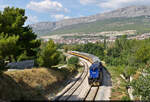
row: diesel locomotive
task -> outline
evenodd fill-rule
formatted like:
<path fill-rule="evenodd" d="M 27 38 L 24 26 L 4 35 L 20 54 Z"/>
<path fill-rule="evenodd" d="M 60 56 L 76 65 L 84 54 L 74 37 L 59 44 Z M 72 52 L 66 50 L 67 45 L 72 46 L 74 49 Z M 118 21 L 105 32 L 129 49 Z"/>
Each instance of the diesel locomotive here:
<path fill-rule="evenodd" d="M 81 52 L 73 51 L 68 51 L 68 53 L 79 57 L 83 58 L 87 60 L 91 63 L 91 66 L 89 68 L 89 72 L 88 81 L 89 85 L 92 85 L 90 86 L 95 85 L 93 86 L 97 85 L 101 85 L 102 81 L 102 70 L 103 66 L 101 62 L 98 57 L 95 56 L 90 54 Z"/>

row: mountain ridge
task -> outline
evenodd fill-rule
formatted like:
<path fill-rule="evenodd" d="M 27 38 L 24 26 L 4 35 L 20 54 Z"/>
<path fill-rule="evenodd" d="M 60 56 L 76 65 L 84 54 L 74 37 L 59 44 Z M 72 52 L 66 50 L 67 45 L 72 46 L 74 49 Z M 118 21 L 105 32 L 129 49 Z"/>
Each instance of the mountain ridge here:
<path fill-rule="evenodd" d="M 117 9 L 112 11 L 107 12 L 94 15 L 85 17 L 75 18 L 67 19 L 55 22 L 41 22 L 34 24 L 28 25 L 33 28 L 33 31 L 37 34 L 49 34 L 49 33 L 61 28 L 66 27 L 68 26 L 83 23 L 81 24 L 87 23 L 94 22 L 98 21 L 103 20 L 114 18 L 130 18 L 142 16 L 150 16 L 150 6 L 146 6 L 142 5 L 143 6 L 130 6 L 122 8 Z"/>

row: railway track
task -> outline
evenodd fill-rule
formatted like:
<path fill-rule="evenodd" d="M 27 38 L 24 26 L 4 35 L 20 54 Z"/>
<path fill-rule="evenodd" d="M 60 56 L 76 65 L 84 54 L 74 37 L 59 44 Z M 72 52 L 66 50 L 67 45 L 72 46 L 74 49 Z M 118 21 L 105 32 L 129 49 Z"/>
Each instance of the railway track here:
<path fill-rule="evenodd" d="M 87 101 L 95 101 L 99 88 L 99 86 L 95 87 L 90 87 L 90 89 L 88 93 L 87 94 L 87 95 L 84 100 Z"/>
<path fill-rule="evenodd" d="M 75 78 L 77 79 L 71 83 L 70 84 L 69 86 L 54 98 L 53 101 L 65 101 L 69 100 L 67 101 L 80 100 L 85 101 L 87 100 L 94 101 L 97 95 L 99 89 L 99 85 L 98 87 L 93 87 L 89 86 L 88 82 L 87 78 L 88 80 L 88 74 L 89 76 L 88 69 L 89 67 L 87 63 L 89 63 L 85 60 L 84 59 L 83 63 L 85 67 L 84 68 L 83 72 Z"/>
<path fill-rule="evenodd" d="M 68 100 L 79 87 L 82 83 L 86 77 L 88 73 L 88 67 L 86 63 L 84 62 L 83 61 L 84 66 L 85 66 L 83 71 L 75 81 L 70 84 L 70 86 L 68 86 L 68 87 L 65 91 L 60 94 L 62 95 L 58 95 L 54 100 L 56 101 L 59 100 L 57 101 L 62 100 Z"/>

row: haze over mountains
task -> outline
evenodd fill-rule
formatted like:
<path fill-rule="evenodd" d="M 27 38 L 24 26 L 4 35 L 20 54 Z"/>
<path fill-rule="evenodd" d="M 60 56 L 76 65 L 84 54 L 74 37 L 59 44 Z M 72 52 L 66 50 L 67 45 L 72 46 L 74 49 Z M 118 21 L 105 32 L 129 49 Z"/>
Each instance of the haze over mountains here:
<path fill-rule="evenodd" d="M 81 27 L 86 28 L 84 27 L 88 25 L 86 24 L 95 24 L 97 22 L 101 22 L 105 23 L 104 21 L 110 20 L 110 22 L 109 24 L 111 24 L 118 21 L 124 23 L 121 21 L 125 19 L 129 20 L 130 18 L 133 19 L 133 18 L 137 19 L 137 17 L 143 17 L 137 20 L 139 21 L 143 19 L 144 22 L 149 22 L 150 10 L 150 6 L 130 6 L 128 7 L 122 8 L 112 11 L 100 14 L 97 14 L 92 16 L 77 18 L 67 19 L 55 22 L 41 22 L 34 24 L 29 25 L 32 27 L 34 32 L 40 36 L 43 35 L 49 35 L 58 31 L 58 33 L 60 33 L 64 31 L 64 30 L 75 29 L 73 28 L 77 29 L 77 26 L 75 26 L 79 24 L 84 25 Z M 132 23 L 132 21 L 130 22 L 126 21 L 129 23 Z M 107 31 L 107 26 L 105 28 Z M 135 21 L 134 25 L 136 23 Z M 113 23 L 112 21 L 113 18 Z M 146 17 L 146 21 L 145 19 Z M 106 23 L 108 24 L 108 22 Z M 102 24 L 101 26 L 103 26 Z M 84 32 L 83 30 L 82 32 Z M 67 31 L 66 33 L 68 33 Z"/>

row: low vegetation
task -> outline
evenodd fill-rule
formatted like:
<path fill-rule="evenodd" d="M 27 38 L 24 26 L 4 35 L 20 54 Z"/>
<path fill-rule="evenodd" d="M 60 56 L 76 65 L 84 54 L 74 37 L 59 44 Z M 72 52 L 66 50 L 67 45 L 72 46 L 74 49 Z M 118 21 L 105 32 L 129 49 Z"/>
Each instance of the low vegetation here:
<path fill-rule="evenodd" d="M 66 86 L 66 81 L 73 77 L 78 73 L 82 71 L 84 69 L 80 66 L 77 67 L 79 68 L 74 68 L 74 70 L 73 72 L 71 66 L 68 67 L 60 69 L 56 68 L 39 68 L 27 69 L 20 71 L 15 71 L 5 72 L 1 74 L 0 75 L 0 89 L 1 93 L 0 94 L 0 98 L 3 100 L 48 100 L 48 97 L 54 97 L 56 93 L 58 93 L 61 89 L 61 88 Z"/>
<path fill-rule="evenodd" d="M 68 59 L 67 64 L 67 65 L 71 72 L 73 72 L 77 71 L 77 68 L 79 68 L 79 61 L 78 57 L 72 57 Z"/>
<path fill-rule="evenodd" d="M 55 89 L 59 89 L 60 85 L 65 79 L 65 73 L 61 73 L 63 72 L 57 70 L 57 71 L 51 69 L 41 68 L 37 68 L 39 69 L 33 68 L 35 69 L 27 69 L 22 71 L 18 71 L 4 72 L 4 73 L 0 75 L 0 94 L 0 98 L 3 100 L 46 100 L 49 94 L 56 93 L 58 90 Z"/>
<path fill-rule="evenodd" d="M 147 65 L 142 67 L 143 68 L 141 69 L 145 71 L 141 71 L 139 72 L 138 70 L 134 77 L 134 79 L 132 83 L 131 82 L 132 87 L 133 85 L 134 91 L 133 93 L 135 97 L 137 100 L 150 100 L 150 87 L 149 89 L 150 83 L 150 67 L 149 62 Z"/>
<path fill-rule="evenodd" d="M 111 73 L 112 83 L 112 89 L 111 96 L 111 100 L 130 100 L 126 87 L 127 86 L 127 82 L 123 79 L 121 78 L 120 74 L 122 74 L 120 70 L 119 72 L 118 69 L 121 69 L 123 68 L 119 68 L 122 66 L 119 67 L 118 65 L 118 67 L 114 66 L 107 66 L 108 71 Z"/>

